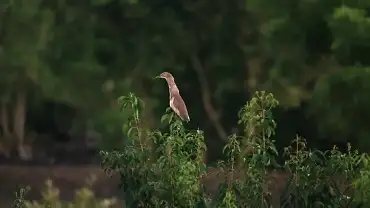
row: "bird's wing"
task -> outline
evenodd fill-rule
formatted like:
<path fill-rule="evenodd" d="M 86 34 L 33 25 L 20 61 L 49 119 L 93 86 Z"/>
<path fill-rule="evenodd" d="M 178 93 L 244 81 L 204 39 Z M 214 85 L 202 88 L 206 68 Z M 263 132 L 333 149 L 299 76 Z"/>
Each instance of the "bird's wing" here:
<path fill-rule="evenodd" d="M 180 112 L 177 106 L 175 105 L 174 100 L 175 100 L 173 96 L 170 100 L 170 106 L 175 113 L 180 116 Z"/>
<path fill-rule="evenodd" d="M 177 95 L 176 96 L 172 103 L 173 107 L 172 107 L 176 114 L 180 116 L 183 120 L 188 121 L 190 120 L 188 113 L 187 108 L 181 96 Z"/>

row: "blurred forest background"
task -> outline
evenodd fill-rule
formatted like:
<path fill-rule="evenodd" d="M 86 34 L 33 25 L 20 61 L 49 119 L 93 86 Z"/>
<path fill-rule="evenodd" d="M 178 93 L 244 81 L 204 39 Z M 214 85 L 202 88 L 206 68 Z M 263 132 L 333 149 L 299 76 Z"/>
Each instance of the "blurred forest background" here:
<path fill-rule="evenodd" d="M 306 138 L 310 146 L 322 149 L 329 149 L 335 144 L 344 147 L 347 141 L 366 153 L 370 150 L 370 31 L 370 0 L 280 0 L 213 0 L 80 0 L 2 0 L 0 4 L 0 153 L 5 161 L 20 160 L 43 164 L 74 163 L 99 163 L 96 158 L 91 160 L 97 149 L 110 149 L 123 147 L 126 140 L 121 128 L 128 116 L 118 112 L 117 97 L 132 92 L 145 101 L 144 121 L 148 128 L 161 127 L 160 117 L 168 106 L 168 90 L 165 82 L 151 79 L 164 71 L 172 72 L 187 106 L 192 121 L 186 127 L 204 129 L 208 148 L 207 162 L 211 163 L 221 157 L 221 149 L 230 133 L 244 133 L 237 123 L 239 110 L 246 103 L 256 90 L 265 90 L 273 93 L 281 104 L 274 114 L 278 125 L 276 139 L 279 147 L 287 146 L 297 134 Z"/>

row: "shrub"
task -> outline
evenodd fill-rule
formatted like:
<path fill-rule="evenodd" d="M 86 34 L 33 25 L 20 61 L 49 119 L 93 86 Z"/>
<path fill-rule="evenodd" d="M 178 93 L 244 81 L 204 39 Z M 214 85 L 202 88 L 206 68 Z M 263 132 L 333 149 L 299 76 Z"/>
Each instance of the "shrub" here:
<path fill-rule="evenodd" d="M 203 186 L 201 179 L 207 176 L 207 171 L 203 160 L 206 149 L 202 130 L 187 130 L 177 116 L 168 108 L 160 121 L 168 123 L 168 132 L 156 130 L 152 131 L 142 128 L 140 114 L 143 107 L 141 100 L 131 93 L 119 99 L 120 107 L 132 115 L 124 126 L 124 130 L 131 143 L 121 151 L 101 151 L 102 165 L 107 173 L 119 173 L 126 207 L 261 207 L 367 207 L 370 203 L 370 192 L 368 188 L 370 184 L 370 157 L 366 154 L 359 154 L 357 150 L 352 150 L 349 143 L 347 152 L 340 152 L 335 146 L 332 150 L 323 152 L 307 148 L 305 139 L 298 137 L 293 140 L 291 146 L 284 148 L 285 164 L 277 164 L 276 159 L 278 155 L 273 138 L 276 126 L 271 110 L 278 105 L 272 94 L 264 92 L 258 92 L 239 112 L 240 123 L 245 127 L 245 136 L 231 135 L 223 150 L 228 159 L 217 164 L 223 179 L 215 198 L 211 198 Z M 41 202 L 23 200 L 27 189 L 22 189 L 15 202 L 15 206 L 32 208 L 45 207 L 109 207 L 114 203 L 114 199 L 98 201 L 88 186 L 77 192 L 75 200 L 69 203 L 59 200 L 59 190 L 53 187 L 49 180 Z M 280 171 L 289 177 L 285 182 L 282 193 L 271 193 L 277 183 L 268 176 L 272 171 Z"/>
<path fill-rule="evenodd" d="M 124 128 L 131 144 L 122 151 L 101 152 L 103 166 L 107 172 L 115 171 L 119 173 L 121 178 L 121 185 L 124 191 L 124 197 L 127 207 L 186 207 L 205 206 L 208 201 L 205 195 L 199 179 L 205 172 L 205 166 L 203 163 L 205 148 L 203 132 L 199 130 L 191 131 L 186 130 L 179 119 L 167 109 L 167 114 L 164 115 L 161 120 L 169 123 L 169 132 L 164 133 L 158 130 L 152 131 L 148 131 L 140 128 L 140 114 L 142 107 L 142 102 L 131 93 L 128 96 L 119 98 L 119 102 L 124 110 L 132 110 L 132 115 Z"/>
<path fill-rule="evenodd" d="M 168 123 L 168 132 L 156 130 L 152 131 L 142 128 L 140 116 L 143 105 L 142 101 L 132 93 L 119 99 L 123 111 L 131 112 L 131 116 L 123 128 L 131 143 L 120 151 L 101 151 L 102 165 L 106 172 L 119 174 L 124 197 L 127 207 L 263 207 L 347 207 L 369 205 L 370 195 L 368 188 L 370 181 L 369 156 L 352 150 L 350 144 L 346 153 L 339 152 L 336 147 L 329 151 L 323 152 L 307 148 L 305 139 L 298 137 L 293 140 L 290 147 L 285 148 L 284 153 L 285 160 L 284 164 L 277 164 L 276 159 L 278 155 L 273 138 L 276 126 L 271 110 L 279 104 L 272 94 L 261 91 L 257 93 L 241 110 L 239 114 L 240 122 L 245 128 L 245 135 L 231 135 L 224 150 L 228 160 L 218 162 L 218 168 L 224 180 L 219 187 L 217 196 L 212 198 L 206 193 L 201 181 L 201 177 L 206 177 L 207 171 L 203 159 L 206 149 L 202 130 L 187 130 L 177 116 L 168 108 L 160 121 Z M 277 182 L 267 176 L 273 171 L 280 171 L 289 177 L 283 184 L 283 193 L 272 193 Z M 249 147 L 253 152 L 246 151 Z"/>

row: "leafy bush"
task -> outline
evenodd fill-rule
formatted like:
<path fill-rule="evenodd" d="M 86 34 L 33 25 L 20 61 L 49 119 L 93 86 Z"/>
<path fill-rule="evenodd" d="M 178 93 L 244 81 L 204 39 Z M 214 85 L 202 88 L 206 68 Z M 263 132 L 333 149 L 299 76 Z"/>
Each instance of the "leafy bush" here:
<path fill-rule="evenodd" d="M 119 173 L 126 207 L 256 207 L 341 207 L 366 206 L 370 204 L 370 177 L 369 156 L 352 150 L 350 144 L 346 153 L 340 152 L 335 146 L 332 150 L 323 152 L 307 148 L 305 139 L 298 137 L 293 140 L 291 146 L 284 149 L 285 163 L 280 165 L 276 161 L 278 155 L 273 138 L 276 126 L 272 113 L 272 109 L 278 106 L 278 101 L 270 94 L 262 91 L 257 93 L 241 110 L 239 114 L 240 122 L 245 128 L 245 136 L 231 135 L 227 144 L 224 149 L 224 153 L 228 156 L 228 160 L 218 162 L 218 169 L 223 180 L 215 197 L 210 197 L 202 183 L 202 178 L 207 177 L 207 168 L 203 161 L 206 149 L 203 132 L 199 130 L 189 130 L 185 129 L 180 119 L 168 108 L 161 120 L 169 125 L 168 132 L 157 130 L 151 131 L 142 127 L 140 117 L 143 106 L 143 102 L 132 93 L 119 99 L 119 103 L 125 113 L 132 113 L 123 128 L 131 143 L 120 151 L 101 151 L 102 165 L 107 173 Z M 288 178 L 275 180 L 269 175 L 274 172 L 281 172 Z M 283 186 L 282 193 L 276 192 L 278 184 Z"/>
<path fill-rule="evenodd" d="M 208 201 L 199 179 L 205 172 L 205 166 L 203 162 L 205 148 L 203 132 L 199 130 L 193 131 L 189 131 L 184 128 L 179 118 L 170 113 L 163 116 L 161 120 L 166 121 L 170 124 L 169 132 L 164 133 L 158 130 L 152 131 L 148 131 L 140 127 L 140 113 L 144 104 L 132 93 L 125 97 L 120 98 L 119 101 L 123 109 L 132 111 L 132 115 L 124 127 L 132 145 L 127 146 L 123 151 L 101 152 L 103 166 L 107 172 L 116 171 L 120 174 L 123 189 L 127 207 L 179 207 L 186 206 L 191 207 L 200 206 L 204 206 Z M 167 108 L 167 112 L 171 111 Z"/>
<path fill-rule="evenodd" d="M 114 198 L 108 199 L 104 199 L 100 200 L 95 197 L 93 191 L 92 193 L 91 187 L 92 183 L 87 183 L 87 186 L 77 191 L 76 191 L 74 200 L 72 202 L 68 202 L 62 201 L 59 197 L 60 192 L 59 189 L 54 187 L 51 180 L 46 180 L 46 187 L 42 194 L 42 201 L 31 201 L 25 200 L 25 194 L 31 189 L 27 188 L 21 189 L 19 193 L 16 193 L 16 198 L 14 206 L 17 208 L 77 208 L 109 208 L 116 204 L 116 199 Z"/>
<path fill-rule="evenodd" d="M 231 135 L 223 150 L 228 159 L 218 163 L 218 170 L 223 179 L 216 195 L 212 197 L 206 190 L 202 182 L 202 178 L 207 177 L 207 168 L 203 161 L 206 149 L 203 132 L 199 130 L 189 130 L 185 129 L 180 119 L 168 108 L 161 121 L 169 124 L 168 132 L 156 130 L 152 131 L 142 128 L 140 114 L 144 104 L 132 93 L 119 99 L 119 103 L 126 112 L 132 115 L 123 128 L 130 140 L 130 144 L 121 151 L 101 151 L 102 165 L 107 173 L 119 173 L 127 207 L 268 207 L 368 207 L 370 203 L 370 168 L 369 164 L 370 158 L 368 154 L 359 154 L 357 150 L 352 150 L 349 143 L 347 152 L 341 152 L 334 146 L 332 150 L 323 152 L 307 148 L 305 139 L 298 137 L 293 140 L 291 146 L 285 148 L 283 156 L 285 160 L 284 164 L 279 164 L 275 161 L 278 155 L 273 138 L 275 131 L 276 125 L 271 112 L 278 104 L 273 95 L 265 92 L 258 92 L 239 112 L 240 122 L 245 127 L 245 136 Z M 75 200 L 71 203 L 63 202 L 59 199 L 59 190 L 53 187 L 49 180 L 41 202 L 33 202 L 24 200 L 25 190 L 21 190 L 14 206 L 31 208 L 46 207 L 108 207 L 115 203 L 114 199 L 96 200 L 91 190 L 87 187 L 77 191 Z M 287 179 L 268 177 L 274 172 L 282 172 Z M 283 186 L 282 193 L 276 192 L 276 186 Z"/>

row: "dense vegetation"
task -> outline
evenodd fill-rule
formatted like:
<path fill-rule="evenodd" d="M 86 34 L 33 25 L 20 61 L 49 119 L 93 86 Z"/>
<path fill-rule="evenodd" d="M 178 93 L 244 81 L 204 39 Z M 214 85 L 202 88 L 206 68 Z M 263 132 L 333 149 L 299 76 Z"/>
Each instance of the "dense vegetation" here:
<path fill-rule="evenodd" d="M 154 206 L 174 206 L 181 204 L 202 206 L 208 203 L 215 203 L 219 206 L 260 206 L 271 203 L 300 207 L 311 206 L 339 206 L 368 204 L 368 155 L 360 153 L 369 151 L 370 123 L 370 75 L 370 42 L 369 1 L 307 0 L 215 0 L 180 1 L 166 0 L 87 0 L 83 1 L 3 0 L 0 5 L 0 154 L 9 156 L 9 149 L 16 148 L 21 159 L 30 159 L 32 146 L 44 139 L 42 133 L 52 134 L 45 139 L 70 137 L 68 131 L 83 136 L 87 129 L 94 129 L 102 134 L 100 149 L 110 150 L 114 147 L 120 150 L 102 152 L 105 168 L 121 173 L 123 190 L 131 189 L 123 195 L 129 205 L 138 206 L 144 203 Z M 175 77 L 188 108 L 192 121 L 185 126 L 169 112 L 158 123 L 160 114 L 168 103 L 167 87 L 151 78 L 163 71 L 170 71 Z M 224 185 L 210 197 L 200 182 L 209 173 L 205 165 L 216 161 L 222 157 L 224 162 L 214 167 L 224 174 Z M 269 181 L 265 174 L 282 170 L 290 176 L 282 197 L 268 194 Z M 134 91 L 146 105 L 142 109 L 138 98 L 132 95 L 121 100 L 123 108 L 130 107 L 121 114 L 117 114 L 116 97 Z M 253 93 L 260 90 L 272 92 L 280 104 L 269 94 L 261 93 L 252 98 Z M 250 98 L 249 103 L 239 112 L 239 108 Z M 318 151 L 332 148 L 333 144 L 339 147 L 328 151 Z M 124 140 L 120 135 L 124 123 Z M 294 137 L 297 133 L 308 140 Z"/>
<path fill-rule="evenodd" d="M 271 91 L 281 103 L 275 113 L 279 126 L 275 137 L 279 147 L 285 146 L 296 133 L 308 138 L 310 146 L 321 145 L 324 149 L 341 142 L 341 149 L 349 141 L 362 151 L 368 151 L 369 125 L 369 44 L 369 20 L 368 13 L 369 5 L 367 1 L 331 1 L 285 0 L 277 2 L 269 0 L 198 1 L 140 0 L 88 0 L 84 1 L 6 0 L 0 4 L 0 64 L 1 138 L 3 144 L 10 140 L 17 146 L 39 141 L 45 131 L 62 132 L 82 132 L 87 128 L 92 128 L 103 134 L 103 146 L 108 149 L 122 144 L 120 125 L 128 116 L 116 114 L 115 100 L 119 95 L 134 91 L 144 100 L 147 105 L 143 114 L 146 127 L 160 127 L 157 117 L 167 104 L 167 90 L 164 84 L 154 83 L 151 78 L 163 71 L 169 71 L 174 74 L 193 120 L 190 127 L 203 129 L 206 135 L 210 161 L 214 161 L 231 132 L 241 132 L 237 125 L 237 109 L 257 90 Z M 57 122 L 57 127 L 49 126 Z"/>
<path fill-rule="evenodd" d="M 186 130 L 180 119 L 170 110 L 161 118 L 162 122 L 168 123 L 169 131 L 149 130 L 141 126 L 141 114 L 143 110 L 143 102 L 132 93 L 119 99 L 122 110 L 128 112 L 132 115 L 124 126 L 131 143 L 122 150 L 108 151 L 101 151 L 103 168 L 110 174 L 114 173 L 120 175 L 124 199 L 127 207 L 257 207 L 368 207 L 370 197 L 368 188 L 370 175 L 369 156 L 352 150 L 350 145 L 345 153 L 340 152 L 335 147 L 330 151 L 308 150 L 304 139 L 298 137 L 292 141 L 292 145 L 284 149 L 285 164 L 277 164 L 276 159 L 278 152 L 271 137 L 275 132 L 276 124 L 272 114 L 272 109 L 278 105 L 278 101 L 270 94 L 263 91 L 257 93 L 239 112 L 240 122 L 245 128 L 245 136 L 231 135 L 224 150 L 228 160 L 219 162 L 217 167 L 222 182 L 215 193 L 208 193 L 201 179 L 209 173 L 203 161 L 206 149 L 202 130 Z M 58 192 L 52 189 L 52 184 L 47 182 L 48 191 L 43 195 L 44 199 L 42 203 L 23 201 L 17 206 L 24 206 L 29 208 L 44 207 L 58 207 L 61 203 L 58 198 Z M 81 207 L 104 206 L 94 201 L 93 194 L 85 189 L 78 193 L 76 200 L 71 206 Z M 279 182 L 267 176 L 274 171 L 282 171 L 289 177 L 282 185 L 282 192 L 278 192 Z M 246 151 L 249 147 L 253 151 Z M 113 202 L 99 202 L 108 204 Z"/>

